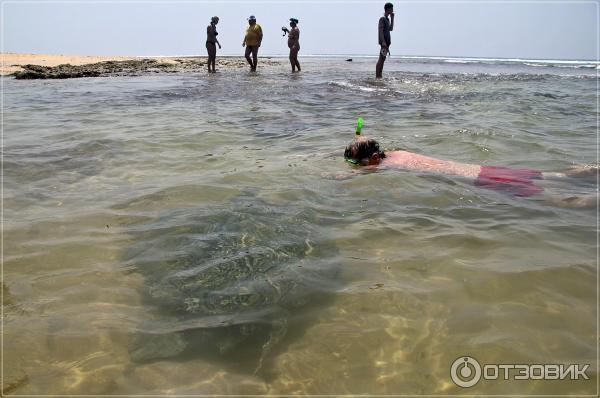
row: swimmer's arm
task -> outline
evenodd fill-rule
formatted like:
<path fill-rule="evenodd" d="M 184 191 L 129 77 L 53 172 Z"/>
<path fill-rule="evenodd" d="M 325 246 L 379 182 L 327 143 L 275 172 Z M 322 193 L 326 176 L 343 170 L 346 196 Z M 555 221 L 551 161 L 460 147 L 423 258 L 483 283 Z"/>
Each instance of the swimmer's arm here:
<path fill-rule="evenodd" d="M 346 180 L 356 175 L 357 173 L 353 171 L 352 172 L 338 173 L 321 173 L 321 177 L 325 179 L 334 180 Z"/>
<path fill-rule="evenodd" d="M 328 179 L 342 180 L 346 180 L 359 175 L 376 171 L 378 168 L 377 164 L 372 166 L 363 166 L 358 169 L 354 169 L 350 171 L 341 173 L 321 173 L 321 177 Z"/>
<path fill-rule="evenodd" d="M 395 14 L 393 12 L 390 14 L 391 18 L 391 22 L 389 30 L 390 32 L 393 31 L 394 25 L 394 20 Z"/>

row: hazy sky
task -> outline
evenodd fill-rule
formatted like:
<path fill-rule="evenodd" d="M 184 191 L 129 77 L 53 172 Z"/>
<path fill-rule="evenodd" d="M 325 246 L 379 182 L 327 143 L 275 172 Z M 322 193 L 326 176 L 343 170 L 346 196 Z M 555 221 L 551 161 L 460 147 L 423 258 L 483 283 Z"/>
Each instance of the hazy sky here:
<path fill-rule="evenodd" d="M 288 50 L 280 28 L 287 25 L 290 17 L 298 18 L 301 31 L 301 54 L 377 54 L 377 23 L 385 1 L 222 1 L 2 1 L 2 51 L 14 52 L 108 55 L 205 55 L 206 27 L 214 14 L 220 17 L 218 28 L 223 55 L 239 55 L 244 52 L 241 44 L 249 14 L 255 14 L 265 33 L 261 55 L 285 54 Z M 598 13 L 600 1 L 442 1 L 394 1 L 397 25 L 392 33 L 391 55 L 459 56 L 543 59 L 598 59 Z"/>

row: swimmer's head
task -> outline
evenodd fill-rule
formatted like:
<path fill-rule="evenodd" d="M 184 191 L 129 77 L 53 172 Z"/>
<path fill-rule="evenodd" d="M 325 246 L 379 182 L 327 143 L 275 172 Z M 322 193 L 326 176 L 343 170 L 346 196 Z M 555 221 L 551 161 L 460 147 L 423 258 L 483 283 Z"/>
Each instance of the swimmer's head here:
<path fill-rule="evenodd" d="M 213 16 L 211 19 L 211 23 L 216 24 L 219 22 L 219 17 L 217 16 Z"/>
<path fill-rule="evenodd" d="M 382 159 L 386 157 L 385 152 L 380 150 L 379 145 L 376 140 L 362 137 L 357 137 L 346 147 L 344 156 L 347 161 L 356 165 L 360 165 L 364 166 L 369 165 L 376 165 L 380 163 Z"/>

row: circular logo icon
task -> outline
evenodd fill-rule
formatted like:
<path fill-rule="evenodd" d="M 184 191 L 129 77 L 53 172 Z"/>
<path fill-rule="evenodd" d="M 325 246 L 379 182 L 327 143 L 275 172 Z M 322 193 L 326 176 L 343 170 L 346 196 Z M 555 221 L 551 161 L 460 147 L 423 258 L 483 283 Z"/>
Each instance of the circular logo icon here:
<path fill-rule="evenodd" d="M 477 384 L 481 377 L 481 367 L 477 360 L 468 356 L 464 356 L 456 359 L 452 364 L 450 372 L 452 381 L 457 385 L 464 388 L 468 388 Z"/>

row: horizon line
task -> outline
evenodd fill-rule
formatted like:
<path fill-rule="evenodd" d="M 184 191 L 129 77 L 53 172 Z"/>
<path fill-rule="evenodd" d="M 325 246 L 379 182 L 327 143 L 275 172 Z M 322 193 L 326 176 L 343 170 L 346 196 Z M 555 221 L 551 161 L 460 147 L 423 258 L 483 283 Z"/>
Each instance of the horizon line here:
<path fill-rule="evenodd" d="M 540 58 L 499 57 L 491 57 L 444 55 L 392 55 L 391 58 L 402 59 L 411 59 L 470 60 L 477 61 L 481 60 L 494 61 L 519 62 L 525 61 L 530 62 L 552 62 L 583 63 L 600 63 L 600 59 L 562 59 Z M 179 57 L 183 58 L 190 57 L 208 57 L 204 54 L 144 55 L 118 55 L 112 54 L 108 55 L 104 54 L 81 54 L 47 53 L 22 52 L 12 51 L 5 51 L 0 54 L 20 54 L 60 56 L 85 57 L 104 57 L 141 58 L 145 57 L 154 58 L 174 58 Z M 310 54 L 299 54 L 298 57 L 320 57 L 343 58 L 355 57 L 360 58 L 377 58 L 379 55 L 365 54 L 342 54 L 312 53 Z M 261 57 L 272 57 L 270 58 L 288 57 L 288 54 L 282 53 L 277 54 L 262 54 Z M 222 54 L 218 57 L 243 57 L 243 54 Z"/>
<path fill-rule="evenodd" d="M 498 57 L 455 56 L 419 55 L 392 55 L 391 58 L 402 59 L 416 59 L 465 60 L 483 60 L 496 61 L 519 62 L 523 61 L 532 62 L 557 62 L 580 63 L 600 63 L 600 59 L 561 59 L 539 58 Z M 378 55 L 366 54 L 299 54 L 298 57 L 320 57 L 343 58 L 353 57 L 362 58 L 378 58 Z M 165 57 L 206 57 L 207 55 L 188 54 L 190 55 L 138 55 L 134 57 L 151 57 L 156 58 Z M 287 58 L 289 54 L 264 54 L 259 57 L 282 57 Z M 217 55 L 223 57 L 244 57 L 243 54 L 238 55 L 228 54 Z"/>

